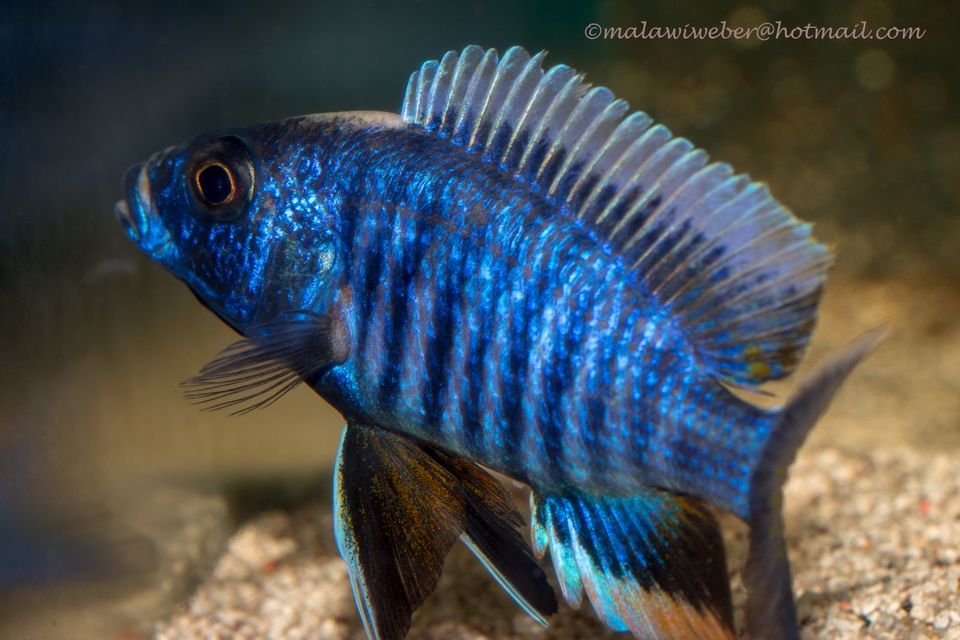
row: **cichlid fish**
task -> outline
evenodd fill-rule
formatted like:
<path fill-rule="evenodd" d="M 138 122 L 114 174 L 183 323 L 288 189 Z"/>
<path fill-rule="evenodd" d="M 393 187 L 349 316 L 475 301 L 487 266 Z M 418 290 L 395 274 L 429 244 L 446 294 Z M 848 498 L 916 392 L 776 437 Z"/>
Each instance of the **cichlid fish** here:
<path fill-rule="evenodd" d="M 369 638 L 403 638 L 413 613 L 436 587 L 444 557 L 460 538 L 517 602 L 541 624 L 558 609 L 554 593 L 536 560 L 550 551 L 563 596 L 574 607 L 586 596 L 607 626 L 645 638 L 731 638 L 736 635 L 722 537 L 711 506 L 736 514 L 752 527 L 746 571 L 748 630 L 752 637 L 797 638 L 798 630 L 780 506 L 786 467 L 844 379 L 881 338 L 882 330 L 869 332 L 821 366 L 780 409 L 761 409 L 735 396 L 730 387 L 754 388 L 792 373 L 808 345 L 832 253 L 761 185 L 703 152 L 563 64 L 544 70 L 542 58 L 515 46 L 504 54 L 471 46 L 425 63 L 409 77 L 401 114 L 363 112 L 313 115 L 205 135 L 164 151 L 130 170 L 117 216 L 138 247 L 187 284 L 203 304 L 244 337 L 185 383 L 187 395 L 207 408 L 243 412 L 267 405 L 304 381 L 347 418 L 335 466 L 336 537 Z M 488 468 L 531 486 L 532 550 L 517 531 L 523 521 Z"/>

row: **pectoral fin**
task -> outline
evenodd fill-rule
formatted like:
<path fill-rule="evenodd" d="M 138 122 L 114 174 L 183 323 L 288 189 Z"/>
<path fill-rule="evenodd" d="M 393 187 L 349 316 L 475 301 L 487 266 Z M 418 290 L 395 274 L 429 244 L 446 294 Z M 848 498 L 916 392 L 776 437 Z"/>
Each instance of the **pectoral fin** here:
<path fill-rule="evenodd" d="M 180 383 L 185 396 L 205 410 L 229 409 L 233 415 L 244 414 L 271 404 L 303 382 L 318 376 L 332 366 L 344 362 L 350 353 L 350 337 L 342 316 L 335 307 L 326 313 L 318 315 L 305 313 L 295 318 L 259 326 L 250 330 L 251 337 L 233 343 L 200 370 L 199 374 Z"/>
<path fill-rule="evenodd" d="M 355 598 L 368 637 L 378 640 L 402 639 L 410 627 L 412 614 L 437 587 L 444 559 L 458 538 L 462 538 L 503 586 L 528 612 L 540 621 L 557 610 L 552 590 L 515 528 L 519 519 L 505 491 L 481 468 L 467 460 L 377 428 L 350 424 L 343 432 L 335 470 L 335 531 L 339 550 L 347 565 Z"/>

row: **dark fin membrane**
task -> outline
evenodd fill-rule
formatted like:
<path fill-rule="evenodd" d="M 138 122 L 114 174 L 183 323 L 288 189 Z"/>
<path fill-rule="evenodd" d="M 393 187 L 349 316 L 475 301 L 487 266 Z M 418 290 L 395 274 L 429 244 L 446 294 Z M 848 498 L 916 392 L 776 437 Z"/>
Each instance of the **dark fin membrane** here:
<path fill-rule="evenodd" d="M 185 397 L 207 411 L 227 409 L 234 415 L 244 414 L 270 405 L 304 381 L 316 378 L 330 367 L 345 361 L 349 354 L 349 343 L 339 319 L 339 314 L 333 313 L 258 326 L 251 333 L 255 336 L 233 343 L 200 370 L 199 374 L 180 383 Z"/>
<path fill-rule="evenodd" d="M 550 550 L 565 599 L 576 608 L 581 602 L 585 590 L 599 617 L 613 630 L 631 632 L 639 639 L 705 639 L 734 637 L 732 605 L 723 542 L 718 523 L 703 501 L 656 489 L 631 497 L 590 496 L 573 494 L 558 496 L 531 495 L 534 550 L 539 557 Z"/>
<path fill-rule="evenodd" d="M 462 490 L 454 477 L 421 449 L 403 438 L 378 430 L 350 425 L 344 430 L 337 459 L 334 490 L 335 528 L 338 546 L 348 566 L 352 588 L 364 626 L 370 639 L 401 640 L 409 629 L 412 614 L 437 587 L 444 559 L 462 532 L 466 509 Z"/>
<path fill-rule="evenodd" d="M 551 587 L 515 529 L 518 518 L 505 491 L 481 468 L 466 460 L 379 429 L 350 424 L 343 432 L 335 470 L 335 531 L 341 555 L 347 564 L 355 598 L 368 637 L 379 640 L 402 639 L 410 628 L 412 614 L 437 587 L 444 559 L 457 539 L 462 537 L 507 591 L 540 622 L 557 610 Z"/>
<path fill-rule="evenodd" d="M 558 611 L 557 599 L 544 573 L 518 529 L 524 525 L 523 517 L 516 509 L 509 493 L 498 481 L 476 464 L 438 449 L 430 449 L 430 453 L 462 483 L 465 493 L 467 511 L 463 541 L 484 565 L 508 594 L 532 617 L 542 625 L 547 626 L 547 619 Z"/>
<path fill-rule="evenodd" d="M 812 238 L 811 229 L 773 198 L 765 185 L 735 174 L 729 165 L 710 161 L 707 154 L 639 111 L 629 114 L 629 106 L 604 87 L 592 87 L 574 70 L 561 64 L 545 69 L 542 52 L 532 56 L 521 47 L 512 47 L 502 55 L 473 45 L 425 63 L 409 77 L 402 112 L 404 121 L 479 155 L 513 177 L 534 185 L 558 210 L 592 228 L 598 238 L 623 258 L 643 294 L 655 298 L 689 337 L 702 364 L 727 384 L 749 388 L 790 375 L 801 359 L 812 330 L 832 252 Z"/>
<path fill-rule="evenodd" d="M 787 470 L 812 427 L 828 406 L 834 395 L 849 374 L 879 343 L 888 333 L 886 326 L 864 334 L 823 363 L 802 382 L 792 398 L 780 411 L 780 419 L 777 428 L 766 447 L 751 480 L 750 512 L 746 518 L 750 527 L 750 545 L 743 576 L 748 592 L 746 612 L 749 637 L 773 640 L 791 640 L 799 637 L 782 513 L 783 486 L 787 478 Z"/>

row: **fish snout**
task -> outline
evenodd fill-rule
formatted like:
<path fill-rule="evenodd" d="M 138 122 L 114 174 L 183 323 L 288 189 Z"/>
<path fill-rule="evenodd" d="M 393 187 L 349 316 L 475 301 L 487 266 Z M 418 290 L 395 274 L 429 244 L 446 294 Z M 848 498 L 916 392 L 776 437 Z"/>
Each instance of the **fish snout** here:
<path fill-rule="evenodd" d="M 115 205 L 114 212 L 117 220 L 126 234 L 136 241 L 138 233 L 137 232 L 133 224 L 129 206 L 126 200 L 120 200 Z"/>
<path fill-rule="evenodd" d="M 119 223 L 130 238 L 139 244 L 145 235 L 147 222 L 143 198 L 140 192 L 140 186 L 145 180 L 144 171 L 145 163 L 140 163 L 128 168 L 124 178 L 124 189 L 125 199 L 117 202 L 115 206 L 115 214 Z"/>

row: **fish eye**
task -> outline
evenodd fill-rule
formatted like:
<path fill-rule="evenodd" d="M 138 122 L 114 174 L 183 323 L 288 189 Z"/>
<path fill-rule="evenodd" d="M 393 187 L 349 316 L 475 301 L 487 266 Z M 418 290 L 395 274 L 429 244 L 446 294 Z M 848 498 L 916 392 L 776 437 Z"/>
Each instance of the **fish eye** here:
<path fill-rule="evenodd" d="M 187 187 L 199 209 L 221 221 L 231 219 L 240 213 L 252 199 L 254 183 L 254 169 L 249 149 L 243 141 L 235 136 L 224 136 L 199 146 L 193 153 L 187 164 L 188 170 L 186 176 Z"/>
<path fill-rule="evenodd" d="M 219 206 L 229 203 L 236 195 L 236 185 L 231 170 L 215 160 L 199 166 L 195 174 L 196 188 L 199 196 L 210 206 Z"/>

